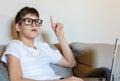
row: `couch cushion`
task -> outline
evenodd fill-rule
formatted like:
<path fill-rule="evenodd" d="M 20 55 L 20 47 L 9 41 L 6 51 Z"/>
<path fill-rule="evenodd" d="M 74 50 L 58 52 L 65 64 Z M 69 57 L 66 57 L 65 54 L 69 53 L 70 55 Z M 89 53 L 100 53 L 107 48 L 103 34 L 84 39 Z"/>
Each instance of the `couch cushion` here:
<path fill-rule="evenodd" d="M 50 64 L 50 65 L 53 69 L 54 70 L 56 75 L 59 75 L 63 77 L 61 78 L 66 78 L 72 76 L 73 75 L 72 68 L 66 67 L 61 66 L 53 64 Z M 61 50 L 59 44 L 53 44 L 51 45 L 50 45 L 52 49 L 56 50 L 56 49 L 60 51 L 61 53 Z"/>
<path fill-rule="evenodd" d="M 63 77 L 61 78 L 66 78 L 72 76 L 73 75 L 72 70 L 72 68 L 65 67 L 57 65 L 51 64 L 50 65 L 53 69 L 54 70 L 56 75 L 59 75 Z"/>
<path fill-rule="evenodd" d="M 8 73 L 6 68 L 1 64 L 0 65 L 0 81 L 9 81 L 8 78 Z"/>
<path fill-rule="evenodd" d="M 8 74 L 7 70 L 5 66 L 5 62 L 4 64 L 1 60 L 1 58 L 5 49 L 6 45 L 0 45 L 0 81 L 8 81 Z"/>

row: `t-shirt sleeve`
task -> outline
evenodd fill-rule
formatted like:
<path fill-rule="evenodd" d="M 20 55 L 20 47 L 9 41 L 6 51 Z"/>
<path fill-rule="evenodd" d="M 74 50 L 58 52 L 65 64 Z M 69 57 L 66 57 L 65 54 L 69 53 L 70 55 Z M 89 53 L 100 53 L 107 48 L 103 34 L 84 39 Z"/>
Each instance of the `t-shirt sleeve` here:
<path fill-rule="evenodd" d="M 53 50 L 55 51 L 51 54 L 51 62 L 54 64 L 58 63 L 61 59 L 62 57 L 61 53 L 57 50 Z"/>
<path fill-rule="evenodd" d="M 19 60 L 20 58 L 20 48 L 19 44 L 15 42 L 10 42 L 12 43 L 9 43 L 4 53 L 3 54 L 2 58 L 0 59 L 4 62 L 7 63 L 6 55 L 9 54 L 10 54 L 18 58 Z"/>
<path fill-rule="evenodd" d="M 62 56 L 62 55 L 59 50 L 51 48 L 46 42 L 45 45 L 45 46 L 49 53 L 50 62 L 54 64 L 56 64 L 61 60 Z"/>

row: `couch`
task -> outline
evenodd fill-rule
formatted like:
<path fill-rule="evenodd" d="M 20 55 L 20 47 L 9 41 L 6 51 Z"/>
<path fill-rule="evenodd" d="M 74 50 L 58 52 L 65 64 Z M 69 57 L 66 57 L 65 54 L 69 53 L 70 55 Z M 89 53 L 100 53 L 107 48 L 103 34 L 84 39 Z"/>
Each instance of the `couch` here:
<path fill-rule="evenodd" d="M 63 67 L 56 65 L 52 65 L 51 63 L 51 67 L 56 71 L 54 72 L 58 75 L 60 75 L 65 78 L 73 75 L 78 77 L 82 77 L 87 73 L 88 73 L 97 68 L 104 67 L 111 69 L 111 66 L 113 57 L 113 53 L 114 45 L 108 44 L 101 44 L 93 43 L 95 44 L 89 43 L 83 43 L 77 42 L 73 42 L 69 44 L 69 45 L 72 50 L 74 55 L 77 62 L 77 65 L 76 66 L 72 68 Z M 120 66 L 119 63 L 120 59 L 119 61 L 120 55 L 120 49 L 118 46 L 118 52 L 115 63 L 115 68 L 114 66 L 113 72 L 115 77 L 115 81 L 119 81 L 120 79 L 120 69 L 119 71 Z M 0 81 L 8 81 L 8 77 L 7 68 L 3 62 L 1 60 L 0 63 Z M 0 45 L 0 59 L 5 49 L 6 45 Z M 60 50 L 57 45 L 57 48 L 56 47 L 56 45 L 52 46 L 53 49 L 59 49 Z"/>

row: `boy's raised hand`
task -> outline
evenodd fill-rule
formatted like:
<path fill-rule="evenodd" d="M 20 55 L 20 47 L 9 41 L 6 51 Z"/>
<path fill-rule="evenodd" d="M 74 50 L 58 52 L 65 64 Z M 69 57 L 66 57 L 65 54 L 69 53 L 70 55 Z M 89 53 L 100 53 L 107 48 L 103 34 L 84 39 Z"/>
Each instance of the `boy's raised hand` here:
<path fill-rule="evenodd" d="M 63 24 L 62 24 L 59 22 L 57 22 L 55 23 L 52 17 L 53 16 L 50 16 L 50 20 L 52 28 L 56 34 L 58 38 L 58 36 L 63 36 L 64 35 L 63 30 Z"/>

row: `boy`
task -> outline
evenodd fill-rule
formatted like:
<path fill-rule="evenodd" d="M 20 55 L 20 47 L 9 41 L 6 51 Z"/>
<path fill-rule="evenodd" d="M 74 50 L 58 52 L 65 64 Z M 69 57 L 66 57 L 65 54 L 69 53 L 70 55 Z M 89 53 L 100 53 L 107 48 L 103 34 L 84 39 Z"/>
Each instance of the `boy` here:
<path fill-rule="evenodd" d="M 9 80 L 12 81 L 84 81 L 81 79 L 73 76 L 65 79 L 59 79 L 63 77 L 59 76 L 57 76 L 49 65 L 51 63 L 56 64 L 67 67 L 72 67 L 76 65 L 76 62 L 72 53 L 64 36 L 63 28 L 63 24 L 62 24 L 59 22 L 55 23 L 51 16 L 50 19 L 52 28 L 54 31 L 56 35 L 63 53 L 64 54 L 60 54 L 60 52 L 53 50 L 49 47 L 47 43 L 40 42 L 35 39 L 37 36 L 39 31 L 39 27 L 41 27 L 43 21 L 40 18 L 39 20 L 39 15 L 38 11 L 34 8 L 28 7 L 24 7 L 18 12 L 15 18 L 16 29 L 18 34 L 19 38 L 18 40 L 12 40 L 7 47 L 7 48 L 3 55 L 2 60 L 7 63 L 9 76 Z"/>

